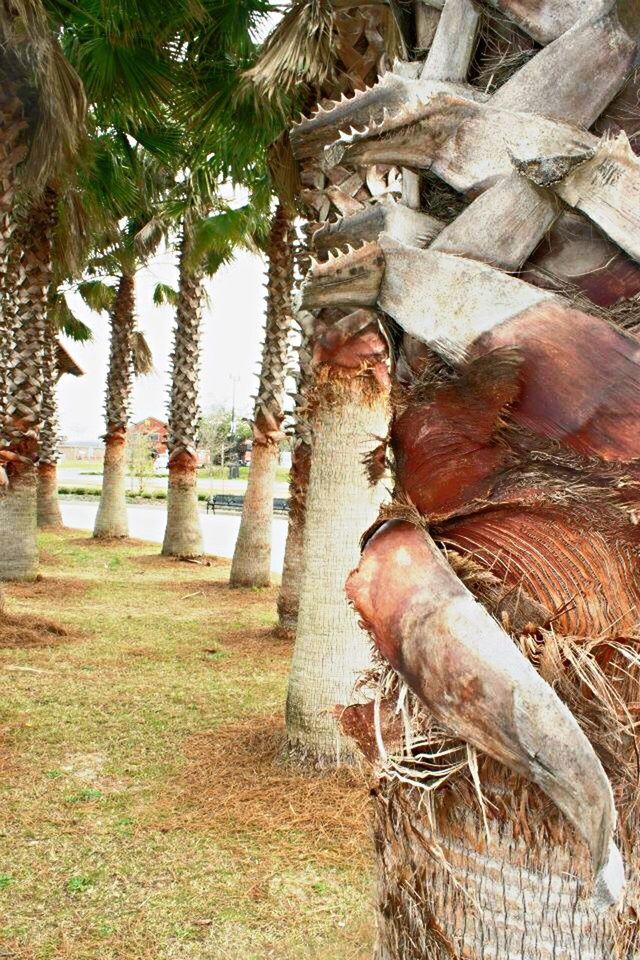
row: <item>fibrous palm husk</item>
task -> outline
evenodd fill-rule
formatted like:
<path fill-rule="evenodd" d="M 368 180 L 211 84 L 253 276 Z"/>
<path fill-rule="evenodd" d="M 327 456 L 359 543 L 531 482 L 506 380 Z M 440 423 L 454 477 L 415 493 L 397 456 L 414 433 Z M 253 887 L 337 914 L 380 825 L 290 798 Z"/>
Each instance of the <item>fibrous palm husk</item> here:
<path fill-rule="evenodd" d="M 38 190 L 66 163 L 72 160 L 82 134 L 86 109 L 86 99 L 81 81 L 64 56 L 57 40 L 52 32 L 45 9 L 39 0 L 4 0 L 0 4 L 0 45 L 5 50 L 1 68 L 5 78 L 21 84 L 21 98 L 25 99 L 31 130 L 29 154 L 22 172 L 23 185 L 32 190 Z M 35 91 L 35 97 L 28 92 Z"/>
<path fill-rule="evenodd" d="M 151 373 L 153 369 L 153 358 L 151 350 L 144 334 L 139 330 L 134 330 L 132 336 L 132 355 L 133 369 L 135 377 L 145 376 Z"/>

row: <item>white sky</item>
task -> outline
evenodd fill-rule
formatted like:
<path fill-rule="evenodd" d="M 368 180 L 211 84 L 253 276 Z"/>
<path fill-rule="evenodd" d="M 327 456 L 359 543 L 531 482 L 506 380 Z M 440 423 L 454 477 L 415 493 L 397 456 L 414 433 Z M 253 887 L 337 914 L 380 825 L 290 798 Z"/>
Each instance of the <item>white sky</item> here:
<path fill-rule="evenodd" d="M 240 251 L 235 259 L 206 284 L 210 300 L 203 313 L 202 387 L 201 400 L 204 411 L 217 404 L 231 405 L 233 384 L 231 377 L 239 377 L 236 387 L 236 405 L 241 415 L 250 415 L 252 408 L 252 396 L 256 391 L 264 315 L 264 287 L 266 269 L 263 257 Z M 84 345 L 65 341 L 65 346 L 85 372 L 84 377 L 63 376 L 59 388 L 60 430 L 62 436 L 71 441 L 96 439 L 104 433 L 104 397 L 108 364 L 109 324 L 106 314 L 93 314 L 76 295 L 70 295 L 69 300 L 74 312 L 94 329 L 94 341 Z M 177 273 L 173 252 L 165 252 L 158 256 L 147 269 L 141 270 L 136 277 L 137 311 L 140 327 L 145 334 L 153 352 L 154 372 L 136 381 L 133 393 L 132 418 L 134 422 L 151 415 L 166 421 L 174 311 L 171 307 L 155 307 L 151 298 L 157 280 L 177 286 Z"/>
<path fill-rule="evenodd" d="M 265 308 L 264 297 L 265 263 L 262 257 L 240 251 L 232 263 L 223 267 L 207 285 L 210 301 L 203 314 L 203 339 L 201 385 L 201 404 L 204 412 L 217 405 L 231 406 L 234 378 L 238 378 L 236 385 L 236 407 L 240 415 L 251 415 L 253 404 L 251 398 L 256 391 Z M 69 301 L 76 315 L 90 325 L 94 333 L 93 341 L 85 345 L 65 342 L 65 346 L 85 372 L 84 377 L 63 376 L 59 386 L 60 433 L 66 440 L 95 440 L 104 433 L 104 401 L 109 349 L 109 324 L 106 314 L 93 314 L 78 296 L 70 296 Z M 173 331 L 174 311 L 169 307 L 155 307 L 152 300 L 153 290 L 158 281 L 178 286 L 174 254 L 167 252 L 156 257 L 149 267 L 139 272 L 136 279 L 137 311 L 139 326 L 145 334 L 153 353 L 155 371 L 135 382 L 131 414 L 133 423 L 151 415 L 166 421 L 170 372 L 170 355 Z M 263 39 L 282 14 L 275 13 L 268 16 L 259 32 L 259 39 Z"/>

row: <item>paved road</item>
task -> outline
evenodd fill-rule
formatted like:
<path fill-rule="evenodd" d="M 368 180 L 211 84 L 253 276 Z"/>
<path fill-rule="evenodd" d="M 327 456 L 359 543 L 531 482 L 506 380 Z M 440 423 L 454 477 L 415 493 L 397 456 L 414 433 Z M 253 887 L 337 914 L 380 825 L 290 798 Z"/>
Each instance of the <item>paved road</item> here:
<path fill-rule="evenodd" d="M 207 515 L 202 511 L 201 518 L 205 550 L 208 554 L 230 558 L 232 557 L 241 517 L 235 514 Z M 127 506 L 130 533 L 132 537 L 159 543 L 163 540 L 166 518 L 166 511 L 163 505 L 144 505 Z M 83 530 L 92 530 L 98 503 L 61 498 L 61 507 L 65 526 Z M 273 517 L 272 570 L 280 574 L 282 570 L 287 530 L 287 519 L 282 517 Z"/>
<path fill-rule="evenodd" d="M 61 486 L 70 487 L 102 487 L 102 473 L 98 471 L 99 465 L 88 465 L 83 469 L 58 466 L 58 481 Z M 198 478 L 198 492 L 215 493 L 222 493 L 242 495 L 246 492 L 247 483 L 246 479 L 238 480 L 217 480 L 209 478 Z M 152 476 L 144 478 L 144 488 L 151 490 L 167 490 L 167 478 L 162 476 Z M 274 497 L 289 497 L 289 484 L 278 480 L 274 485 Z M 139 481 L 135 478 L 127 481 L 129 489 L 138 489 Z"/>

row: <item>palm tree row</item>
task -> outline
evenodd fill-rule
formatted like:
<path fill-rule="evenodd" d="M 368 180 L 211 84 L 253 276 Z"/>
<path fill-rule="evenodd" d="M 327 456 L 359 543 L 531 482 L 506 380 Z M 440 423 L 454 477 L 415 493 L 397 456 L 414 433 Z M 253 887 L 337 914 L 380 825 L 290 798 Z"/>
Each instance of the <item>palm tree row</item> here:
<path fill-rule="evenodd" d="M 53 0 L 45 7 L 35 2 L 3 5 L 0 20 L 8 52 L 3 61 L 2 162 L 2 242 L 0 260 L 3 300 L 0 361 L 3 424 L 2 471 L 7 463 L 12 497 L 3 497 L 3 510 L 16 501 L 19 474 L 32 474 L 27 464 L 40 459 L 41 521 L 48 524 L 60 521 L 55 492 L 56 449 L 53 323 L 46 320 L 49 291 L 73 283 L 92 309 L 108 311 L 111 323 L 111 348 L 107 385 L 104 483 L 94 532 L 97 537 L 127 536 L 124 457 L 133 375 L 140 371 L 140 340 L 135 317 L 135 274 L 162 241 L 175 242 L 180 254 L 180 285 L 175 298 L 177 318 L 170 407 L 171 477 L 165 552 L 187 555 L 202 552 L 198 526 L 194 463 L 198 415 L 198 366 L 203 280 L 227 261 L 238 243 L 259 244 L 260 210 L 268 211 L 268 191 L 254 189 L 265 182 L 266 169 L 256 148 L 256 110 L 246 97 L 243 111 L 254 118 L 251 137 L 243 126 L 246 154 L 239 160 L 234 149 L 211 151 L 207 143 L 238 135 L 232 90 L 237 71 L 249 65 L 255 45 L 250 32 L 268 7 L 263 3 L 248 4 L 241 18 L 221 4 L 176 4 L 160 31 L 149 37 L 144 21 L 119 2 L 104 5 L 88 0 L 71 10 Z M 226 210 L 216 193 L 223 179 L 251 182 L 255 194 L 249 212 Z M 21 562 L 6 566 L 2 576 L 31 576 L 36 567 L 33 521 L 34 484 L 30 481 L 25 503 L 29 503 L 29 545 Z M 84 236 L 66 237 L 51 254 L 55 221 L 63 194 Z M 24 110 L 33 109 L 33 85 L 46 81 L 51 100 L 38 105 L 38 119 L 30 126 Z M 41 149 L 45 123 L 65 119 L 65 140 L 56 129 L 46 161 Z M 197 116 L 191 132 L 175 119 L 185 109 Z M 63 252 L 72 239 L 82 247 L 71 266 Z M 27 35 L 16 27 L 23 17 L 30 23 Z M 29 250 L 28 223 L 38 242 Z M 186 167 L 196 159 L 199 170 L 192 176 Z M 57 99 L 67 95 L 67 118 Z M 30 438 L 26 458 L 21 430 Z M 147 12 L 152 23 L 155 6 L 150 2 Z M 13 256 L 9 257 L 9 241 L 14 235 Z M 84 86 L 89 106 L 85 122 Z M 100 67 L 93 53 L 101 47 Z M 83 140 L 76 128 L 83 118 Z M 244 174 L 251 153 L 250 176 Z M 39 444 L 40 422 L 46 426 Z M 196 141 L 202 153 L 194 158 Z M 88 266 L 90 280 L 81 278 Z"/>

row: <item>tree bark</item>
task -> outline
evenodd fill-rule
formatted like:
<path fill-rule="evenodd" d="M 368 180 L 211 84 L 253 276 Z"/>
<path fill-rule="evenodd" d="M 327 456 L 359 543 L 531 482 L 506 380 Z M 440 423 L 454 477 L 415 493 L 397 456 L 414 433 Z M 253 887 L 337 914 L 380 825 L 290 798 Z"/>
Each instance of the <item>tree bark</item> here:
<path fill-rule="evenodd" d="M 296 374 L 296 392 L 294 397 L 292 466 L 290 476 L 288 529 L 281 584 L 277 603 L 280 629 L 291 636 L 295 636 L 298 615 L 300 590 L 303 567 L 303 543 L 311 453 L 311 435 L 308 420 L 308 396 L 312 378 L 312 342 L 313 320 L 312 315 L 296 311 L 295 318 L 300 330 L 300 341 L 298 347 L 298 368 Z"/>
<path fill-rule="evenodd" d="M 63 522 L 58 495 L 57 470 L 57 463 L 39 462 L 37 470 L 37 527 L 42 528 L 59 528 L 63 527 Z"/>
<path fill-rule="evenodd" d="M 312 433 L 310 477 L 305 512 L 299 511 L 298 518 L 305 516 L 303 558 L 299 597 L 298 628 L 287 701 L 287 735 L 294 751 L 319 764 L 334 764 L 339 758 L 352 759 L 351 745 L 341 736 L 334 712 L 335 704 L 347 702 L 357 671 L 369 662 L 369 646 L 344 600 L 343 578 L 354 558 L 358 542 L 382 497 L 380 484 L 371 486 L 361 460 L 387 435 L 387 390 L 371 371 L 380 361 L 377 342 L 370 355 L 367 334 L 349 328 L 350 315 L 344 310 L 321 313 L 311 338 L 318 376 L 312 378 L 309 422 Z M 392 12 L 379 7 L 360 7 L 356 10 L 335 12 L 336 86 L 323 92 L 324 97 L 348 96 L 374 82 L 385 59 L 384 26 L 390 23 Z M 387 196 L 390 170 L 352 172 L 337 166 L 327 173 L 311 151 L 301 170 L 301 198 L 309 210 L 311 221 L 328 221 L 338 215 L 363 210 L 376 197 Z M 296 540 L 292 540 L 289 553 L 295 557 Z"/>
<path fill-rule="evenodd" d="M 283 205 L 279 204 L 274 214 L 270 232 L 268 249 L 267 316 L 260 379 L 254 415 L 253 432 L 254 439 L 248 486 L 244 502 L 239 533 L 235 547 L 230 577 L 230 586 L 268 586 L 271 582 L 271 549 L 275 471 L 278 459 L 283 409 L 288 341 L 291 324 L 291 297 L 293 282 L 293 250 L 290 220 Z"/>
<path fill-rule="evenodd" d="M 241 523 L 235 547 L 230 577 L 230 586 L 235 587 L 266 587 L 271 585 L 271 569 L 274 479 L 279 457 L 279 448 L 276 443 L 266 444 L 254 443 L 249 477 L 243 505 Z"/>
<path fill-rule="evenodd" d="M 355 681 L 370 662 L 370 644 L 344 597 L 344 583 L 359 554 L 359 539 L 375 518 L 385 492 L 380 483 L 371 484 L 362 461 L 377 446 L 387 429 L 389 412 L 386 391 L 365 376 L 316 385 L 315 410 L 304 541 L 298 624 L 287 697 L 286 715 L 288 739 L 295 753 L 324 765 L 352 758 L 351 744 L 341 737 L 335 714 L 336 705 L 352 702 Z"/>
<path fill-rule="evenodd" d="M 27 151 L 21 144 L 22 133 L 26 127 L 21 100 L 17 97 L 15 86 L 3 79 L 0 90 L 0 114 L 2 121 L 0 128 L 0 447 L 6 443 L 5 429 L 6 405 L 10 386 L 8 377 L 13 345 L 12 311 L 10 305 L 13 291 L 7 287 L 9 247 L 13 227 L 12 214 L 16 185 L 16 167 Z"/>
<path fill-rule="evenodd" d="M 128 526 L 126 496 L 126 433 L 119 431 L 115 425 L 110 425 L 105 436 L 105 450 L 103 464 L 103 476 L 102 489 L 94 527 L 93 537 L 99 539 L 124 538 L 128 537 Z"/>
<path fill-rule="evenodd" d="M 111 339 L 106 400 L 106 427 L 102 490 L 94 528 L 94 537 L 100 539 L 128 537 L 128 525 L 126 503 L 126 440 L 133 375 L 132 340 L 135 323 L 135 282 L 133 274 L 123 273 L 120 279 L 111 316 Z"/>
<path fill-rule="evenodd" d="M 201 272 L 189 267 L 189 226 L 184 224 L 180 250 L 179 296 L 176 317 L 174 348 L 172 356 L 172 375 L 168 439 L 169 461 L 169 490 L 167 504 L 167 522 L 162 549 L 164 555 L 183 557 L 195 557 L 203 555 L 203 545 L 197 495 L 197 431 L 200 414 L 199 401 L 200 371 L 201 315 L 204 290 Z"/>
<path fill-rule="evenodd" d="M 556 40 L 502 82 L 491 100 L 435 94 L 382 108 L 398 90 L 389 79 L 350 103 L 342 102 L 296 128 L 301 157 L 309 157 L 333 123 L 336 142 L 328 154 L 345 167 L 374 161 L 425 167 L 456 189 L 479 194 L 424 252 L 382 236 L 378 250 L 352 255 L 312 267 L 303 301 L 337 309 L 355 301 L 387 312 L 396 355 L 396 409 L 390 437 L 395 473 L 394 499 L 365 540 L 361 562 L 348 580 L 348 594 L 376 646 L 376 700 L 344 710 L 343 725 L 374 764 L 373 800 L 379 885 L 377 960 L 485 960 L 601 960 L 636 957 L 640 941 L 638 914 L 637 724 L 628 722 L 640 698 L 640 563 L 636 530 L 640 444 L 640 364 L 637 340 L 625 332 L 638 326 L 637 300 L 612 296 L 622 257 L 602 257 L 602 237 L 589 226 L 575 250 L 558 234 L 553 296 L 515 276 L 560 214 L 557 195 L 585 214 L 631 256 L 640 249 L 640 164 L 623 139 L 599 143 L 585 132 L 620 87 L 637 58 L 640 17 L 634 4 L 575 22 L 559 4 L 495 0 L 498 6 L 538 39 Z M 456 79 L 472 45 L 443 35 L 456 11 L 476 15 L 470 4 L 446 1 L 433 45 L 456 56 L 452 72 Z M 482 60 L 492 44 L 490 19 L 484 22 L 476 55 Z M 587 261 L 600 276 L 586 283 L 579 263 Z M 635 265 L 624 274 L 632 298 Z M 605 318 L 585 300 L 610 306 Z M 626 892 L 619 848 L 628 863 Z M 434 80 L 448 80 L 443 61 Z M 378 117 L 362 115 L 366 103 Z"/>
<path fill-rule="evenodd" d="M 294 637 L 297 626 L 300 594 L 303 570 L 303 551 L 306 508 L 311 458 L 310 445 L 306 440 L 299 436 L 293 451 L 289 500 L 290 504 L 288 530 L 284 559 L 281 586 L 279 592 L 277 604 L 280 628 Z"/>
<path fill-rule="evenodd" d="M 12 255 L 8 273 L 12 287 L 6 290 L 14 334 L 14 348 L 7 370 L 8 392 L 5 414 L 5 445 L 0 451 L 0 465 L 6 464 L 8 484 L 0 489 L 2 518 L 0 524 L 0 579 L 29 579 L 37 573 L 38 558 L 36 541 L 37 491 L 35 463 L 37 459 L 42 412 L 43 381 L 47 296 L 51 279 L 51 237 L 54 224 L 56 195 L 52 190 L 46 189 L 41 199 L 35 202 L 14 232 Z"/>
<path fill-rule="evenodd" d="M 29 580 L 36 576 L 38 569 L 36 483 L 36 470 L 32 463 L 21 464 L 20 473 L 9 473 L 9 485 L 5 488 L 0 488 L 0 580 Z"/>
<path fill-rule="evenodd" d="M 171 458 L 169 465 L 169 479 L 167 509 L 167 522 L 162 549 L 164 555 L 186 558 L 200 557 L 203 553 L 203 546 L 197 494 L 197 463 L 194 458 L 184 453 Z"/>
<path fill-rule="evenodd" d="M 415 816 L 416 795 L 402 785 L 382 786 L 374 797 L 374 840 L 378 854 L 378 882 L 377 889 L 378 939 L 375 960 L 449 960 L 453 957 L 542 960 L 599 960 L 613 956 L 608 947 L 614 938 L 625 939 L 614 918 L 596 912 L 583 892 L 589 881 L 589 861 L 585 851 L 571 843 L 561 846 L 536 843 L 532 834 L 515 835 L 509 824 L 493 824 L 488 841 L 475 814 L 456 814 L 451 827 L 444 820 L 436 837 L 422 818 Z M 618 955 L 632 957 L 637 943 L 630 943 L 631 950 Z"/>
<path fill-rule="evenodd" d="M 39 438 L 39 447 L 37 475 L 37 509 L 38 527 L 51 527 L 58 528 L 63 526 L 57 487 L 57 464 L 59 456 L 59 445 L 57 407 L 57 385 L 59 377 L 57 358 L 57 335 L 48 322 L 43 360 L 44 364 L 43 376 L 42 423 Z"/>

